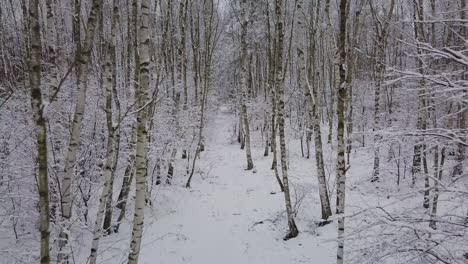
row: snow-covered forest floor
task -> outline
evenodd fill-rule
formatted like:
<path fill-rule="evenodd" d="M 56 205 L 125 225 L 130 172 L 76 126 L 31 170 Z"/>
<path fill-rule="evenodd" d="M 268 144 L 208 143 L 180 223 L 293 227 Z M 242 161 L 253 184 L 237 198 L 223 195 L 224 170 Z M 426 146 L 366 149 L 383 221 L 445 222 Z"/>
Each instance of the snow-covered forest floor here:
<path fill-rule="evenodd" d="M 182 159 L 178 160 L 178 169 L 172 186 L 163 186 L 156 190 L 151 206 L 147 211 L 140 259 L 140 263 L 157 263 L 166 264 L 189 263 L 309 263 L 333 263 L 336 256 L 336 226 L 332 224 L 317 228 L 314 222 L 320 218 L 320 206 L 316 181 L 312 168 L 313 160 L 300 157 L 298 153 L 291 151 L 290 162 L 293 200 L 297 200 L 297 221 L 301 232 L 298 238 L 287 241 L 282 239 L 287 231 L 286 216 L 283 193 L 280 192 L 271 167 L 271 156 L 263 157 L 263 148 L 259 145 L 253 148 L 253 153 L 256 173 L 245 170 L 245 152 L 240 150 L 233 134 L 234 115 L 229 113 L 224 109 L 209 123 L 206 136 L 206 148 L 199 162 L 199 168 L 195 175 L 190 190 L 184 187 L 186 180 L 184 163 Z M 127 223 L 119 234 L 115 234 L 102 240 L 102 251 L 99 263 L 122 263 L 126 261 L 131 226 Z"/>
<path fill-rule="evenodd" d="M 336 221 L 319 228 L 316 223 L 320 218 L 320 206 L 314 156 L 307 159 L 301 156 L 299 140 L 290 135 L 288 139 L 290 179 L 298 226 L 300 231 L 299 237 L 288 241 L 282 241 L 287 231 L 287 222 L 283 195 L 280 191 L 271 166 L 271 155 L 264 157 L 259 131 L 254 131 L 253 155 L 255 164 L 255 172 L 245 170 L 245 152 L 239 148 L 234 130 L 236 116 L 221 106 L 221 111 L 211 118 L 206 131 L 206 149 L 198 163 L 191 189 L 184 188 L 187 177 L 185 170 L 185 161 L 178 157 L 176 171 L 173 185 L 159 185 L 153 194 L 151 206 L 147 209 L 140 261 L 144 263 L 165 263 L 169 264 L 186 263 L 304 263 L 334 263 L 336 256 Z M 375 188 L 375 194 L 371 191 L 363 192 L 370 177 L 372 168 L 372 159 L 364 148 L 353 151 L 351 167 L 348 172 L 348 179 L 351 189 L 347 206 L 350 215 L 374 206 L 396 202 L 393 200 L 379 201 L 379 188 Z M 119 233 L 103 239 L 100 263 L 124 263 L 128 254 L 128 238 L 131 234 L 131 222 L 126 222 Z M 333 155 L 331 146 L 327 146 L 325 158 L 327 165 L 326 170 L 330 188 L 335 187 Z M 354 225 L 355 218 L 351 218 L 350 224 Z M 336 198 L 332 194 L 331 201 Z M 358 189 L 359 182 L 363 185 Z"/>

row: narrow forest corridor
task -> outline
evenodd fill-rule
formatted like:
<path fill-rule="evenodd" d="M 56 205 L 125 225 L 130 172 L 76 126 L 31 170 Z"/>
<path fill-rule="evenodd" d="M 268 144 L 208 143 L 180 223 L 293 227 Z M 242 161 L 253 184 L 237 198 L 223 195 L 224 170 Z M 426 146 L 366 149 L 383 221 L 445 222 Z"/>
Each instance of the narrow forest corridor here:
<path fill-rule="evenodd" d="M 0 264 L 353 264 L 468 264 L 468 0 L 325 0 L 321 1 L 287 0 L 0 0 Z"/>
<path fill-rule="evenodd" d="M 140 263 L 157 263 L 166 264 L 189 263 L 193 264 L 212 263 L 240 264 L 257 263 L 313 263 L 331 263 L 335 256 L 335 244 L 329 240 L 334 234 L 334 225 L 323 227 L 321 232 L 327 232 L 326 238 L 320 237 L 313 233 L 308 226 L 300 225 L 300 237 L 286 242 L 282 240 L 287 230 L 284 202 L 284 198 L 270 169 L 271 156 L 263 158 L 263 148 L 257 146 L 252 149 L 257 173 L 245 170 L 245 152 L 239 149 L 239 145 L 231 141 L 235 116 L 225 111 L 220 111 L 208 125 L 206 132 L 206 147 L 198 166 L 199 170 L 194 176 L 191 190 L 183 187 L 187 177 L 184 177 L 182 160 L 178 160 L 178 172 L 175 177 L 176 184 L 159 189 L 152 204 L 156 204 L 147 217 L 148 224 L 145 228 L 140 259 Z M 117 263 L 115 258 L 110 258 L 107 263 Z M 121 254 L 123 262 L 127 254 Z M 122 244 L 122 250 L 126 249 L 127 245 Z M 179 193 L 175 197 L 172 193 Z M 109 254 L 115 256 L 117 252 Z M 106 240 L 105 244 L 112 242 Z M 323 240 L 328 239 L 328 244 Z"/>

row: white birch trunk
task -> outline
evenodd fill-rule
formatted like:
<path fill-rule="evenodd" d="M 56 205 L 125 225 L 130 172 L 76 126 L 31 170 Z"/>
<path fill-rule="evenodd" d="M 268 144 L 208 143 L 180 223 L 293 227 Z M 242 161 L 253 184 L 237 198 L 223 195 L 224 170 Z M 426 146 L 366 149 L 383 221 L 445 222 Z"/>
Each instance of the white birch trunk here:
<path fill-rule="evenodd" d="M 278 103 L 278 121 L 280 142 L 281 166 L 283 179 L 284 193 L 289 229 L 289 233 L 283 238 L 286 240 L 296 237 L 299 232 L 295 223 L 294 217 L 294 213 L 290 196 L 287 162 L 287 154 L 285 132 L 285 109 L 284 94 L 283 61 L 283 45 L 284 33 L 283 31 L 282 0 L 275 0 L 275 11 L 277 19 L 276 26 L 277 33 L 276 76 L 276 88 L 277 94 L 276 99 Z"/>
<path fill-rule="evenodd" d="M 241 0 L 241 58 L 241 77 L 240 81 L 241 91 L 241 109 L 243 134 L 244 136 L 246 150 L 247 168 L 245 169 L 249 170 L 253 169 L 253 163 L 251 151 L 250 134 L 249 122 L 247 106 L 247 73 L 247 65 L 248 61 L 247 59 L 248 53 L 247 32 L 248 20 L 246 12 L 247 12 L 247 4 L 246 0 Z"/>
<path fill-rule="evenodd" d="M 67 249 L 69 229 L 72 211 L 72 180 L 74 172 L 74 166 L 76 162 L 77 153 L 79 149 L 80 142 L 81 128 L 84 114 L 88 75 L 88 65 L 90 58 L 97 21 L 101 10 L 101 0 L 93 0 L 92 2 L 90 14 L 87 22 L 85 43 L 83 48 L 77 56 L 77 71 L 78 79 L 77 83 L 78 89 L 75 108 L 70 139 L 65 161 L 64 177 L 62 183 L 62 218 L 60 234 L 58 259 L 58 263 L 68 263 L 68 249 Z"/>
<path fill-rule="evenodd" d="M 39 221 L 40 241 L 40 264 L 47 264 L 50 262 L 49 247 L 49 240 L 50 236 L 49 225 L 49 207 L 48 172 L 47 145 L 47 135 L 46 122 L 43 115 L 43 110 L 41 86 L 41 60 L 42 56 L 41 49 L 41 36 L 39 18 L 39 5 L 38 0 L 29 0 L 30 28 L 31 38 L 30 42 L 29 73 L 29 77 L 31 97 L 31 104 L 36 131 L 36 135 L 38 171 L 39 212 L 40 211 Z"/>
<path fill-rule="evenodd" d="M 135 164 L 136 154 L 137 131 L 135 120 L 132 120 L 131 137 L 129 144 L 129 150 L 130 154 L 127 161 L 128 163 L 125 170 L 124 177 L 118 199 L 116 207 L 120 209 L 119 216 L 115 225 L 114 226 L 114 232 L 119 232 L 120 224 L 123 220 L 125 216 L 127 205 L 128 196 L 135 173 L 136 168 Z M 138 9 L 138 0 L 132 0 L 131 5 L 131 13 L 129 9 L 127 20 L 129 37 L 127 45 L 131 48 L 132 44 L 135 48 L 128 53 L 128 61 L 127 70 L 129 74 L 128 79 L 132 83 L 135 90 L 134 99 L 135 101 L 137 97 L 139 66 L 139 56 L 136 48 L 138 46 L 137 35 L 136 37 L 138 27 L 137 23 Z M 132 56 L 135 69 L 132 82 L 131 80 L 131 64 Z"/>
<path fill-rule="evenodd" d="M 346 175 L 345 152 L 345 142 L 344 138 L 345 122 L 345 101 L 347 100 L 346 79 L 346 64 L 347 60 L 346 51 L 346 41 L 347 13 L 346 8 L 347 4 L 347 0 L 341 0 L 339 8 L 340 21 L 339 26 L 339 41 L 338 45 L 339 49 L 339 82 L 338 91 L 337 114 L 338 123 L 337 128 L 337 153 L 336 176 L 337 189 L 336 209 L 336 213 L 338 216 L 338 233 L 337 260 L 337 264 L 343 264 L 344 260 L 344 242 L 345 220 L 344 214 L 345 212 L 345 189 Z"/>
<path fill-rule="evenodd" d="M 115 82 L 115 60 L 111 59 L 115 56 L 115 50 L 116 30 L 118 26 L 118 2 L 114 0 L 113 16 L 112 20 L 111 29 L 112 34 L 110 42 L 107 44 L 105 50 L 104 78 L 105 98 L 105 111 L 107 131 L 106 161 L 104 168 L 104 184 L 100 196 L 98 210 L 94 226 L 93 237 L 89 259 L 89 264 L 95 264 L 97 259 L 99 240 L 103 233 L 103 223 L 106 210 L 106 205 L 109 204 L 108 200 L 112 191 L 112 180 L 115 163 L 118 157 L 115 154 L 116 149 L 115 130 L 113 123 L 112 100 Z M 118 96 L 115 93 L 114 96 Z"/>
<path fill-rule="evenodd" d="M 267 22 L 267 32 L 268 46 L 267 50 L 268 58 L 268 87 L 271 94 L 271 110 L 272 108 L 271 117 L 271 130 L 270 137 L 271 147 L 271 151 L 273 154 L 272 165 L 271 169 L 274 170 L 275 177 L 279 185 L 281 192 L 284 192 L 284 187 L 281 179 L 279 175 L 277 161 L 277 133 L 276 129 L 277 107 L 276 94 L 275 75 L 276 65 L 275 67 L 276 54 L 274 50 L 276 39 L 273 38 L 272 35 L 270 23 L 270 16 L 269 7 L 268 5 L 266 10 Z"/>
<path fill-rule="evenodd" d="M 319 184 L 319 192 L 321 204 L 322 217 L 323 223 L 332 215 L 330 203 L 328 194 L 327 183 L 325 175 L 323 153 L 320 125 L 320 116 L 318 110 L 318 98 L 317 87 L 310 87 L 315 85 L 315 81 L 312 85 L 307 79 L 306 64 L 304 50 L 305 40 L 300 40 L 297 48 L 299 67 L 299 79 L 300 85 L 303 89 L 308 103 L 309 115 L 311 118 L 311 129 L 314 133 L 315 153 L 317 172 L 317 176 Z M 303 8 L 303 1 L 299 0 L 297 3 L 297 11 L 299 15 L 298 24 L 298 29 L 300 36 L 306 35 L 307 33 L 304 27 L 305 16 Z M 315 52 L 315 44 L 313 43 L 313 47 L 311 51 L 313 53 Z M 315 74 L 315 69 L 313 69 L 313 74 Z M 311 54 L 312 59 L 315 57 Z M 310 63 L 313 64 L 314 60 Z"/>
<path fill-rule="evenodd" d="M 146 176 L 147 140 L 147 130 L 146 126 L 147 118 L 147 111 L 144 107 L 148 99 L 149 77 L 149 66 L 150 62 L 149 49 L 149 18 L 150 0 L 142 0 L 141 4 L 140 23 L 139 30 L 137 34 L 138 38 L 139 68 L 139 82 L 137 95 L 138 105 L 140 109 L 137 116 L 137 135 L 136 158 L 136 176 L 135 174 L 136 184 L 135 214 L 132 233 L 132 237 L 128 259 L 128 264 L 137 264 L 139 256 L 143 231 L 146 185 Z"/>
<path fill-rule="evenodd" d="M 106 159 L 104 171 L 104 185 L 102 189 L 99 201 L 99 205 L 94 227 L 93 238 L 89 260 L 89 264 L 95 264 L 96 262 L 99 240 L 102 234 L 103 218 L 104 220 L 105 209 L 109 193 L 111 179 L 114 159 L 114 146 L 115 142 L 114 137 L 114 130 L 112 122 L 112 105 L 111 96 L 112 90 L 111 88 L 112 84 L 110 54 L 106 54 L 106 58 L 104 83 L 106 91 L 106 121 L 108 133 L 106 152 Z"/>
<path fill-rule="evenodd" d="M 121 120 L 121 107 L 117 89 L 117 64 L 118 56 L 116 48 L 117 40 L 118 29 L 120 24 L 119 9 L 119 3 L 114 3 L 112 17 L 112 21 L 113 25 L 111 31 L 111 39 L 109 52 L 111 53 L 112 77 L 112 99 L 115 105 L 115 112 L 117 116 L 117 120 Z M 110 234 L 113 232 L 112 223 L 112 213 L 113 209 L 112 205 L 113 199 L 113 189 L 114 183 L 115 173 L 117 169 L 118 162 L 118 158 L 120 153 L 120 125 L 114 128 L 114 149 L 112 169 L 111 174 L 110 187 L 108 193 L 108 198 L 106 204 L 106 209 L 104 221 L 103 226 L 104 234 Z"/>
<path fill-rule="evenodd" d="M 384 20 L 383 24 L 379 24 L 378 28 L 378 32 L 376 58 L 376 82 L 374 94 L 374 121 L 373 125 L 374 139 L 374 153 L 373 174 L 370 182 L 374 182 L 379 180 L 380 170 L 380 151 L 379 142 L 381 138 L 379 131 L 381 129 L 380 110 L 381 93 L 383 86 L 385 78 L 386 66 L 386 49 L 387 45 L 388 29 L 389 23 L 392 17 L 395 4 L 395 0 L 390 1 L 390 7 L 388 15 Z M 376 13 L 375 16 L 379 16 Z"/>

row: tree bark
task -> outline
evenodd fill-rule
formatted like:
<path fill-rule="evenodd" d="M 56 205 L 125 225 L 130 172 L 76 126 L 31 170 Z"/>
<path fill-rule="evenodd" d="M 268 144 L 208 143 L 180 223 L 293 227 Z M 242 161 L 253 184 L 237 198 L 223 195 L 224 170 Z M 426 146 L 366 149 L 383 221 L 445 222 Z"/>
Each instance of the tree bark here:
<path fill-rule="evenodd" d="M 180 41 L 178 53 L 179 53 L 180 60 L 179 67 L 180 81 L 182 82 L 183 90 L 183 110 L 188 110 L 188 98 L 187 75 L 187 65 L 186 38 L 187 16 L 187 10 L 188 0 L 181 0 L 180 2 L 179 13 Z"/>
<path fill-rule="evenodd" d="M 198 62 L 204 62 L 199 67 L 202 87 L 200 87 L 200 106 L 200 123 L 198 131 L 198 138 L 197 147 L 193 159 L 191 172 L 186 184 L 186 188 L 191 188 L 191 181 L 194 174 L 195 166 L 197 158 L 204 149 L 204 139 L 203 135 L 205 119 L 205 115 L 207 104 L 208 94 L 210 86 L 211 74 L 211 67 L 213 51 L 217 40 L 215 37 L 217 28 L 213 28 L 213 20 L 216 15 L 214 7 L 214 0 L 203 2 L 203 7 L 204 11 L 203 16 L 203 25 L 204 29 L 203 36 L 203 43 L 204 49 L 197 49 L 201 58 Z M 196 26 L 192 25 L 195 29 L 196 33 L 195 39 L 200 43 L 200 25 L 197 21 Z"/>
<path fill-rule="evenodd" d="M 116 207 L 120 209 L 119 217 L 114 227 L 114 232 L 118 232 L 121 223 L 125 216 L 128 197 L 135 173 L 136 169 L 136 155 L 137 133 L 137 128 L 134 122 L 131 129 L 131 138 L 129 144 L 129 150 L 130 154 L 127 162 L 127 166 L 124 173 L 124 177 L 118 199 Z M 137 50 L 138 44 L 137 32 L 138 30 L 137 20 L 138 14 L 138 0 L 132 0 L 131 5 L 131 12 L 128 12 L 128 19 L 127 17 L 129 32 L 128 47 L 134 46 L 134 49 L 128 54 L 129 58 L 128 72 L 131 72 L 131 57 L 133 57 L 133 62 L 135 67 L 132 84 L 134 84 L 135 96 L 134 100 L 137 101 L 138 95 L 137 93 L 139 84 L 138 85 L 139 71 L 139 55 Z"/>
<path fill-rule="evenodd" d="M 117 65 L 116 40 L 117 30 L 120 24 L 119 15 L 119 3 L 114 3 L 112 17 L 111 38 L 109 51 L 111 56 L 110 60 L 111 64 L 112 74 L 111 79 L 112 77 L 112 91 L 107 93 L 107 96 L 111 95 L 111 100 L 112 98 L 115 105 L 115 112 L 113 111 L 112 113 L 117 113 L 117 120 L 121 120 L 121 113 L 120 102 L 118 97 L 117 84 Z M 106 208 L 105 216 L 103 226 L 104 234 L 108 235 L 113 232 L 112 225 L 112 214 L 113 208 L 112 204 L 113 200 L 113 190 L 115 174 L 117 167 L 120 149 L 120 126 L 115 126 L 117 127 L 113 127 L 114 139 L 114 154 L 112 158 L 113 160 L 111 171 L 111 175 L 108 192 L 106 204 L 105 208 Z M 112 111 L 112 103 L 110 103 L 109 108 L 105 107 L 111 111 Z"/>
<path fill-rule="evenodd" d="M 47 51 L 49 58 L 51 66 L 50 71 L 51 72 L 49 81 L 50 85 L 49 92 L 49 100 L 52 100 L 58 92 L 58 73 L 57 60 L 56 39 L 56 35 L 55 22 L 53 0 L 46 0 L 47 15 L 46 13 L 47 21 L 47 30 L 48 34 L 47 43 Z"/>
<path fill-rule="evenodd" d="M 346 74 L 346 67 L 347 59 L 346 52 L 347 12 L 346 8 L 347 4 L 347 0 L 340 0 L 339 11 L 339 35 L 338 39 L 339 55 L 339 80 L 338 91 L 337 114 L 338 123 L 337 126 L 337 154 L 336 177 L 337 186 L 336 213 L 338 216 L 338 236 L 337 259 L 337 264 L 343 264 L 344 260 L 344 242 L 345 220 L 344 214 L 345 210 L 346 171 L 345 156 L 344 124 L 345 122 L 345 102 L 347 99 Z"/>
<path fill-rule="evenodd" d="M 288 234 L 283 239 L 286 240 L 296 237 L 299 233 L 294 218 L 294 213 L 290 196 L 287 162 L 287 155 L 285 131 L 285 109 L 284 94 L 283 61 L 284 31 L 283 29 L 282 0 L 275 0 L 276 28 L 277 45 L 276 56 L 276 87 L 277 95 L 275 99 L 278 103 L 278 122 L 280 142 L 282 178 L 283 177 L 284 194 L 287 214 L 289 230 Z"/>
<path fill-rule="evenodd" d="M 424 141 L 424 136 L 421 136 L 415 146 L 415 155 L 419 155 L 419 157 L 414 157 L 413 162 L 420 162 L 412 165 L 420 171 L 421 164 L 423 168 L 424 178 L 424 188 L 423 207 L 427 209 L 430 207 L 430 189 L 429 176 L 427 162 L 427 147 Z M 419 102 L 417 129 L 424 131 L 427 129 L 427 119 L 428 115 L 427 106 L 427 90 L 425 78 L 421 78 L 419 82 L 420 84 L 420 91 L 418 92 Z M 413 0 L 414 4 L 414 12 L 413 17 L 415 21 L 424 21 L 424 6 L 422 0 Z M 425 42 L 426 38 L 426 34 L 422 23 L 418 23 L 414 22 L 414 30 L 415 40 L 418 42 Z M 424 77 L 425 71 L 424 72 L 423 52 L 419 43 L 416 44 L 418 57 L 416 59 L 419 72 Z"/>
<path fill-rule="evenodd" d="M 299 78 L 300 86 L 303 87 L 304 93 L 308 103 L 309 115 L 311 120 L 311 124 L 309 128 L 314 133 L 315 155 L 317 170 L 317 176 L 319 184 L 319 192 L 321 204 L 322 218 L 322 223 L 326 223 L 328 218 L 332 215 L 327 186 L 324 167 L 323 152 L 320 124 L 320 114 L 318 110 L 318 87 L 315 87 L 315 81 L 311 85 L 307 78 L 306 64 L 304 51 L 305 49 L 304 45 L 297 47 L 299 67 Z M 297 3 L 297 12 L 299 13 L 298 26 L 299 34 L 303 36 L 307 34 L 303 24 L 305 20 L 305 15 L 302 10 L 303 2 L 304 1 L 300 0 Z M 312 39 L 312 47 L 310 56 L 311 60 L 310 64 L 314 64 L 315 48 L 315 43 Z M 314 27 L 312 37 L 315 37 L 315 29 Z M 315 69 L 313 69 L 313 74 L 315 74 Z M 303 41 L 302 44 L 306 44 Z"/>
<path fill-rule="evenodd" d="M 112 93 L 112 80 L 110 54 L 106 54 L 106 61 L 104 69 L 105 74 L 104 83 L 106 94 L 106 114 L 107 136 L 106 159 L 104 170 L 104 184 L 99 201 L 98 210 L 94 226 L 93 237 L 89 259 L 89 264 L 95 264 L 97 259 L 99 240 L 102 234 L 102 229 L 106 206 L 107 201 L 111 187 L 112 168 L 114 157 L 115 143 L 114 134 L 115 136 L 112 120 L 112 99 L 111 101 Z"/>
<path fill-rule="evenodd" d="M 252 159 L 250 137 L 250 131 L 248 114 L 247 105 L 247 91 L 248 87 L 247 80 L 248 47 L 247 38 L 247 29 L 248 23 L 247 8 L 247 4 L 246 0 L 241 0 L 241 52 L 240 56 L 241 70 L 240 87 L 241 85 L 241 106 L 242 124 L 244 140 L 245 140 L 247 166 L 246 170 L 252 170 L 254 165 Z"/>
<path fill-rule="evenodd" d="M 58 263 L 69 263 L 68 257 L 69 253 L 67 247 L 69 238 L 68 238 L 70 223 L 72 212 L 72 180 L 74 172 L 74 168 L 80 144 L 80 139 L 82 123 L 85 109 L 86 92 L 87 88 L 88 72 L 88 65 L 91 54 L 97 21 L 101 10 L 101 1 L 97 0 L 93 0 L 86 28 L 86 35 L 84 47 L 79 52 L 76 64 L 78 78 L 77 83 L 78 89 L 72 126 L 70 139 L 65 161 L 64 175 L 62 183 L 62 218 L 60 234 L 58 258 Z"/>
<path fill-rule="evenodd" d="M 114 0 L 113 3 L 113 11 L 111 27 L 111 40 L 105 44 L 105 58 L 104 71 L 105 105 L 105 110 L 107 133 L 106 160 L 104 168 L 104 183 L 99 200 L 99 204 L 94 226 L 93 234 L 93 238 L 91 245 L 90 255 L 88 260 L 90 264 L 95 264 L 97 260 L 99 241 L 103 233 L 103 225 L 105 216 L 107 213 L 106 206 L 111 204 L 112 200 L 113 171 L 118 157 L 116 154 L 116 145 L 117 147 L 115 128 L 113 124 L 112 97 L 118 95 L 113 93 L 115 82 L 115 57 L 115 50 L 116 30 L 118 27 L 118 1 Z M 102 14 L 100 19 L 104 19 Z"/>
<path fill-rule="evenodd" d="M 123 220 L 125 216 L 128 197 L 135 173 L 136 165 L 135 167 L 136 152 L 135 154 L 136 139 L 137 141 L 136 134 L 136 127 L 132 127 L 132 132 L 131 139 L 129 144 L 131 153 L 129 157 L 127 162 L 127 166 L 124 173 L 124 177 L 119 195 L 117 202 L 116 207 L 120 209 L 119 217 L 118 217 L 117 221 L 114 226 L 114 232 L 118 232 L 120 225 Z"/>
<path fill-rule="evenodd" d="M 31 38 L 30 42 L 29 73 L 29 77 L 31 97 L 31 104 L 36 130 L 36 135 L 38 171 L 38 179 L 39 205 L 40 215 L 39 220 L 40 242 L 40 264 L 47 264 L 50 262 L 49 247 L 49 240 L 50 236 L 49 225 L 49 204 L 48 169 L 47 146 L 47 131 L 45 119 L 43 113 L 43 108 L 41 87 L 41 60 L 42 56 L 41 45 L 41 36 L 39 18 L 39 4 L 38 0 L 29 0 L 29 7 L 30 29 Z"/>
<path fill-rule="evenodd" d="M 149 77 L 149 66 L 150 62 L 149 49 L 150 36 L 149 29 L 149 24 L 150 0 L 141 0 L 140 27 L 137 33 L 138 39 L 139 67 L 139 80 L 137 96 L 139 111 L 137 115 L 137 134 L 136 157 L 136 176 L 135 174 L 136 184 L 135 214 L 132 233 L 132 237 L 128 259 L 128 264 L 137 264 L 140 251 L 141 243 L 143 232 L 146 184 L 146 170 L 147 148 L 147 113 L 146 106 L 148 99 Z"/>
<path fill-rule="evenodd" d="M 382 19 L 384 23 L 378 24 L 377 28 L 378 32 L 377 42 L 376 61 L 376 74 L 375 72 L 376 83 L 374 93 L 374 122 L 373 126 L 374 138 L 374 155 L 373 174 L 371 179 L 371 183 L 379 180 L 380 171 L 380 151 L 379 142 L 381 138 L 379 131 L 381 129 L 380 110 L 381 92 L 384 85 L 385 76 L 386 68 L 386 52 L 388 33 L 388 27 L 392 17 L 395 4 L 395 0 L 391 0 L 389 11 L 387 17 L 383 19 L 377 17 L 378 16 L 377 12 L 374 12 L 374 17 L 375 15 L 380 22 Z"/>

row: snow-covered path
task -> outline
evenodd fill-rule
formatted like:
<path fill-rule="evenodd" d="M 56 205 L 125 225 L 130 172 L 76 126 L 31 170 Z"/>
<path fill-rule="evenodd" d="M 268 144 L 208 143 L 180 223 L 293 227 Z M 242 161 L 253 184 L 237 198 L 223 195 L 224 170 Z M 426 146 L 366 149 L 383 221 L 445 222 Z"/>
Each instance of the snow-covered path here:
<path fill-rule="evenodd" d="M 239 145 L 231 143 L 233 118 L 229 113 L 219 112 L 206 131 L 206 150 L 202 154 L 202 159 L 198 161 L 201 173 L 196 173 L 192 182 L 192 189 L 187 189 L 183 187 L 187 177 L 184 177 L 182 165 L 176 176 L 176 184 L 160 188 L 154 202 L 152 211 L 145 216 L 145 229 L 140 260 L 141 264 L 176 264 L 180 263 L 201 264 L 231 264 L 263 263 L 268 264 L 319 263 L 334 263 L 334 243 L 323 243 L 331 235 L 318 236 L 314 228 L 305 223 L 299 223 L 300 233 L 298 238 L 287 241 L 281 240 L 287 229 L 284 212 L 284 198 L 277 185 L 270 167 L 271 157 L 263 157 L 263 151 L 259 148 L 253 148 L 254 161 L 257 172 L 245 171 L 245 151 L 239 149 Z M 330 225 L 319 232 L 335 233 L 334 228 Z M 179 166 L 183 161 L 178 159 Z"/>

